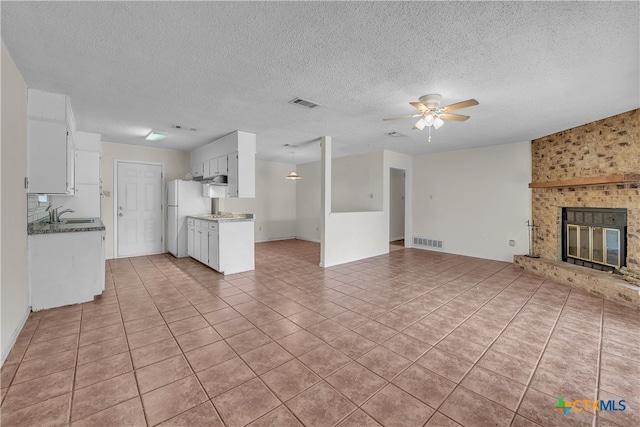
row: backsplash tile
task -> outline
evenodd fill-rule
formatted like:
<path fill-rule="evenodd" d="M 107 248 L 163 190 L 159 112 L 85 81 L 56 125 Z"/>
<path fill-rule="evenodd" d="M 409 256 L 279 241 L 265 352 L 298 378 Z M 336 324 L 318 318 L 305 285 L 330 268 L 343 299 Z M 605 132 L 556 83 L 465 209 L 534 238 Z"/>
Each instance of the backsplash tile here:
<path fill-rule="evenodd" d="M 48 217 L 48 213 L 46 210 L 51 202 L 51 197 L 47 195 L 29 194 L 27 196 L 27 222 L 32 223 L 41 219 Z M 40 201 L 38 200 L 45 199 L 46 197 L 46 201 Z"/>

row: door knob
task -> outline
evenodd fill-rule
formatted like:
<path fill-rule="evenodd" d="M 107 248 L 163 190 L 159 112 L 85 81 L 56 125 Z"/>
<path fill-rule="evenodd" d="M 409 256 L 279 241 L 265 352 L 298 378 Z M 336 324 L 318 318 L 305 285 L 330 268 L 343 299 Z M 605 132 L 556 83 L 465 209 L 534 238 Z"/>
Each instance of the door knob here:
<path fill-rule="evenodd" d="M 121 217 L 123 216 L 123 213 L 119 213 L 118 216 Z"/>
<path fill-rule="evenodd" d="M 121 206 L 120 205 L 119 210 L 123 210 L 125 208 Z"/>

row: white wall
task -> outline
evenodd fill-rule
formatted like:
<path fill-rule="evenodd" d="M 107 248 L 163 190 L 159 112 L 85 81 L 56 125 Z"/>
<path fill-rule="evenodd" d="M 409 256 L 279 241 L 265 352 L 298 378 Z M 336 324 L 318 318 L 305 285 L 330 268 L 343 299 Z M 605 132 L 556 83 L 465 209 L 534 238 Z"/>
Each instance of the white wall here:
<path fill-rule="evenodd" d="M 526 221 L 531 216 L 531 195 L 528 187 L 531 177 L 531 156 L 530 141 L 510 144 L 414 157 L 413 168 L 413 236 L 425 237 L 444 241 L 444 252 L 512 262 L 513 255 L 527 253 L 528 249 Z M 511 248 L 508 244 L 510 239 L 515 240 L 516 246 Z"/>
<path fill-rule="evenodd" d="M 335 179 L 335 188 L 348 186 L 348 191 L 342 191 L 343 197 L 348 197 L 348 194 L 357 194 L 365 189 L 370 190 L 376 187 L 376 183 L 382 183 L 383 190 L 379 198 L 381 202 L 379 206 L 388 206 L 388 195 L 385 199 L 385 188 L 388 193 L 388 184 L 384 184 L 384 176 L 388 180 L 388 171 L 384 171 L 384 152 L 363 155 L 351 156 L 347 159 L 343 158 L 341 163 L 350 162 L 353 166 L 360 158 L 368 172 L 367 179 L 361 179 L 352 186 L 348 176 L 333 174 L 333 160 L 331 156 L 331 138 L 325 135 L 322 139 L 321 146 L 322 153 L 321 166 L 321 252 L 320 266 L 328 267 L 375 256 L 388 252 L 388 212 L 382 210 L 359 212 L 334 212 L 332 207 L 334 184 Z M 348 166 L 342 172 L 351 172 Z"/>
<path fill-rule="evenodd" d="M 24 179 L 27 175 L 27 86 L 3 42 L 1 48 L 1 109 L 0 176 L 1 199 L 0 204 L 0 310 L 1 359 L 3 364 L 30 311 L 29 302 L 27 242 L 27 195 L 24 186 Z"/>
<path fill-rule="evenodd" d="M 101 162 L 101 178 L 103 191 L 110 191 L 110 197 L 102 197 L 102 219 L 106 228 L 106 237 L 105 254 L 107 259 L 115 257 L 113 244 L 114 240 L 114 223 L 113 218 L 114 198 L 114 160 L 121 160 L 135 161 L 164 164 L 164 183 L 176 179 L 183 179 L 190 170 L 190 152 L 181 151 L 108 142 L 103 141 L 101 146 L 102 157 Z"/>
<path fill-rule="evenodd" d="M 375 152 L 342 157 L 332 159 L 332 167 L 331 178 L 333 182 L 331 200 L 331 213 L 352 212 L 383 211 L 383 195 L 383 151 Z M 321 162 L 312 162 L 305 164 L 297 165 L 297 171 L 304 179 L 297 181 L 296 198 L 296 236 L 302 239 L 320 242 L 320 224 L 321 208 L 320 204 L 321 176 Z"/>
<path fill-rule="evenodd" d="M 296 170 L 303 178 L 296 183 L 296 236 L 301 239 L 320 242 L 320 217 L 321 213 L 320 196 L 320 182 L 321 178 L 320 167 L 320 162 L 312 162 L 305 164 L 297 165 Z"/>
<path fill-rule="evenodd" d="M 391 168 L 390 173 L 390 192 L 389 197 L 390 201 L 389 214 L 389 240 L 391 241 L 403 239 L 405 231 L 404 223 L 405 217 L 405 172 L 399 169 Z"/>
<path fill-rule="evenodd" d="M 383 173 L 382 169 L 383 157 L 383 151 L 367 153 L 337 158 L 332 159 L 332 189 L 331 212 L 349 212 L 382 211 L 383 207 L 382 193 L 383 189 Z"/>
<path fill-rule="evenodd" d="M 256 187 L 255 198 L 238 198 L 214 199 L 214 207 L 216 211 L 226 212 L 251 213 L 255 215 L 255 241 L 258 242 L 279 239 L 296 238 L 296 186 L 305 179 L 297 181 L 284 179 L 291 170 L 291 164 L 256 160 Z"/>

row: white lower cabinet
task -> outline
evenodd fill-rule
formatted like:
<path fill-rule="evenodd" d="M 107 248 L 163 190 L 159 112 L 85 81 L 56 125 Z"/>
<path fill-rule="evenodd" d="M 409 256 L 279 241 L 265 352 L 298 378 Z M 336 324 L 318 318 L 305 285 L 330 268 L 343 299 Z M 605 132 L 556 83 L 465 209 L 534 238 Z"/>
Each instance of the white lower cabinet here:
<path fill-rule="evenodd" d="M 195 253 L 195 224 L 194 226 L 192 222 L 195 220 L 189 219 L 188 227 L 187 232 L 188 230 L 188 241 L 187 252 L 188 256 L 195 258 L 196 258 Z"/>
<path fill-rule="evenodd" d="M 209 222 L 208 233 L 208 260 L 207 265 L 212 268 L 216 270 L 220 270 L 219 263 L 219 242 L 218 223 L 214 222 Z"/>
<path fill-rule="evenodd" d="M 246 271 L 255 270 L 254 237 L 254 221 L 217 221 L 195 220 L 190 218 L 189 221 L 194 221 L 193 233 L 189 227 L 188 240 L 188 248 L 194 248 L 188 255 L 216 270 L 224 274 L 233 274 Z"/>
<path fill-rule="evenodd" d="M 101 295 L 104 289 L 105 277 L 104 231 L 86 231 L 29 235 L 29 244 L 31 304 L 33 311 L 92 301 L 95 295 Z"/>

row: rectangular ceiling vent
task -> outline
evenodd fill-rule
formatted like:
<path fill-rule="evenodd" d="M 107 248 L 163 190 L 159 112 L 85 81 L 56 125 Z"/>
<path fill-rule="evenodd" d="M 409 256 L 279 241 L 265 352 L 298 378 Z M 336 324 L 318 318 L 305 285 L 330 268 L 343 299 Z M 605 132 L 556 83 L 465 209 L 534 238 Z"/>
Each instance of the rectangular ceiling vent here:
<path fill-rule="evenodd" d="M 195 131 L 198 129 L 194 128 L 191 128 L 182 126 L 182 125 L 175 124 L 171 126 L 172 129 L 185 130 L 191 131 Z"/>
<path fill-rule="evenodd" d="M 316 107 L 320 105 L 311 101 L 307 100 L 297 97 L 288 102 L 294 104 L 301 106 L 311 109 L 315 108 Z"/>

